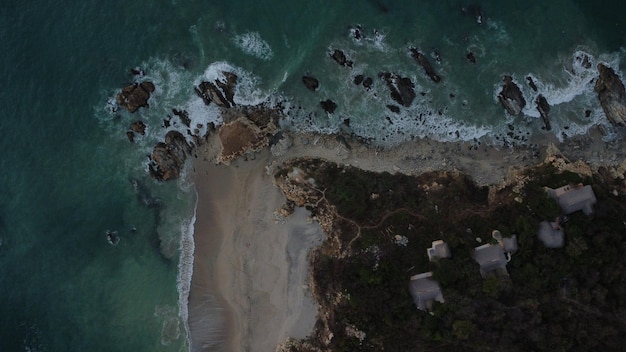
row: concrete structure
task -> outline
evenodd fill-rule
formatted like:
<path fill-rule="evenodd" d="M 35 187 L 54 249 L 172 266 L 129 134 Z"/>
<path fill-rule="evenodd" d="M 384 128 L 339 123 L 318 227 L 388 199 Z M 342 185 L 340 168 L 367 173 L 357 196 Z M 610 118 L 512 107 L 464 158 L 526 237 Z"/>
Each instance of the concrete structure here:
<path fill-rule="evenodd" d="M 432 242 L 432 247 L 427 249 L 427 254 L 429 258 L 430 262 L 437 258 L 449 258 L 451 257 L 451 253 L 448 244 L 441 240 L 437 240 Z"/>
<path fill-rule="evenodd" d="M 485 278 L 492 273 L 498 276 L 508 276 L 508 272 L 506 268 L 507 260 L 503 246 L 499 245 L 486 244 L 475 248 L 473 255 L 473 259 L 480 265 L 480 272 L 482 277 Z"/>
<path fill-rule="evenodd" d="M 409 290 L 412 297 L 417 308 L 424 311 L 431 310 L 434 300 L 443 303 L 445 302 L 439 285 L 432 277 L 433 272 L 427 272 L 421 274 L 415 275 L 410 278 Z"/>
<path fill-rule="evenodd" d="M 564 243 L 564 233 L 562 229 L 558 223 L 554 222 L 543 221 L 539 224 L 538 237 L 543 243 L 546 247 L 551 248 L 558 248 L 563 247 Z"/>
<path fill-rule="evenodd" d="M 593 206 L 596 202 L 596 197 L 591 186 L 589 185 L 584 186 L 581 184 L 576 185 L 567 185 L 556 189 L 552 189 L 547 187 L 545 188 L 548 193 L 559 205 L 566 216 L 577 211 L 582 210 L 585 215 L 589 215 L 593 214 Z"/>

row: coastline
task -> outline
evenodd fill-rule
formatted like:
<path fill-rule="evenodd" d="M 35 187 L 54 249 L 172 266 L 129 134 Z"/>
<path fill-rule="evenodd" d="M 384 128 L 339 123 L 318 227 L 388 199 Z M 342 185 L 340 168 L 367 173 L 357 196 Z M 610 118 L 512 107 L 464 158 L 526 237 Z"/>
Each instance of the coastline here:
<path fill-rule="evenodd" d="M 304 211 L 298 210 L 284 222 L 276 218 L 275 211 L 283 205 L 285 198 L 273 184 L 271 175 L 274 169 L 286 161 L 298 157 L 317 157 L 341 164 L 352 165 L 365 170 L 416 175 L 427 171 L 454 170 L 467 174 L 480 185 L 500 185 L 517 171 L 542 162 L 546 152 L 553 144 L 567 158 L 573 161 L 584 160 L 594 169 L 607 165 L 617 166 L 625 158 L 620 143 L 608 144 L 601 140 L 600 132 L 596 129 L 583 136 L 560 143 L 549 134 L 537 135 L 532 147 L 506 149 L 492 146 L 445 142 L 423 139 L 407 142 L 392 148 L 382 149 L 346 141 L 331 135 L 297 134 L 286 132 L 282 140 L 271 148 L 234 161 L 230 166 L 215 165 L 216 144 L 210 142 L 200 148 L 194 164 L 194 181 L 198 190 L 197 221 L 194 236 L 196 243 L 194 270 L 190 300 L 190 318 L 193 314 L 193 304 L 202 292 L 214 294 L 222 307 L 222 345 L 226 351 L 251 350 L 274 351 L 289 337 L 302 338 L 311 332 L 317 311 L 308 291 L 308 282 L 299 283 L 293 278 L 308 280 L 307 254 L 316 241 L 288 244 L 296 228 L 312 230 L 317 224 L 310 224 Z M 298 256 L 289 255 L 289 246 Z M 195 329 L 190 322 L 192 341 Z"/>

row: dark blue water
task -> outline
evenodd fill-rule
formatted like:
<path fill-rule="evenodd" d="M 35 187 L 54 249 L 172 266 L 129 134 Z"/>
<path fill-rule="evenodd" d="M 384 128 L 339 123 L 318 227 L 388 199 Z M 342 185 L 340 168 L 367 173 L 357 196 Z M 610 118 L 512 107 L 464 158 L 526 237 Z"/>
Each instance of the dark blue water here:
<path fill-rule="evenodd" d="M 190 245 L 195 199 L 194 189 L 183 181 L 159 185 L 146 175 L 146 156 L 166 132 L 159 124 L 172 108 L 188 109 L 195 123 L 221 122 L 217 111 L 203 105 L 193 92 L 193 85 L 224 70 L 235 71 L 240 78 L 235 100 L 240 103 L 282 100 L 293 107 L 284 127 L 330 133 L 341 130 L 343 120 L 350 119 L 350 131 L 381 144 L 395 144 L 407 139 L 425 137 L 446 140 L 491 139 L 508 131 L 508 124 L 515 124 L 517 133 L 553 133 L 558 136 L 581 134 L 599 124 L 608 125 L 589 82 L 596 75 L 595 64 L 605 62 L 622 74 L 626 33 L 622 2 L 568 1 L 482 2 L 484 21 L 480 26 L 472 15 L 463 15 L 458 1 L 371 1 L 271 2 L 234 1 L 215 4 L 204 1 L 153 1 L 149 6 L 127 1 L 4 1 L 0 5 L 0 126 L 3 133 L 0 144 L 0 351 L 187 351 L 185 302 L 190 274 Z M 542 132 L 539 116 L 531 103 L 520 117 L 509 117 L 495 99 L 503 74 L 513 75 L 530 103 L 536 95 L 524 82 L 530 74 L 552 106 L 552 132 Z M 131 67 L 141 67 L 158 88 L 146 108 L 133 115 L 126 112 L 112 113 L 107 103 L 121 87 L 135 80 L 128 72 Z M 383 82 L 376 78 L 380 71 L 394 72 L 412 79 L 419 94 L 413 104 L 396 115 L 385 106 L 393 103 Z M 431 61 L 444 80 L 439 85 L 432 82 L 406 53 L 409 46 L 441 53 L 442 64 Z M 148 134 L 132 144 L 124 136 L 131 122 L 140 119 L 148 123 Z M 342 49 L 355 64 L 352 69 L 341 67 L 327 57 L 329 50 Z M 302 74 L 312 74 L 322 82 L 319 90 L 313 94 L 301 83 Z M 371 92 L 351 83 L 358 73 L 375 78 Z M 332 116 L 321 111 L 319 101 L 329 98 L 339 104 Z M 114 247 L 106 241 L 106 231 L 118 231 L 120 242 Z M 587 54 L 594 65 L 585 69 L 575 59 Z M 350 30 L 361 24 L 363 39 L 355 40 Z M 478 62 L 471 65 L 464 56 L 472 50 Z"/>

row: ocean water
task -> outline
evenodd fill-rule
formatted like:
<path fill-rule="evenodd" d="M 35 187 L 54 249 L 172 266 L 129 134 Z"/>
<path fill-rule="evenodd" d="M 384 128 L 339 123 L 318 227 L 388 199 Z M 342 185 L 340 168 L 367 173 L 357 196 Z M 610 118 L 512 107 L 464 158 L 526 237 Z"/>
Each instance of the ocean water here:
<path fill-rule="evenodd" d="M 160 125 L 173 108 L 188 110 L 194 124 L 221 123 L 214 106 L 205 107 L 192 88 L 202 80 L 219 78 L 222 70 L 234 71 L 239 77 L 235 100 L 239 105 L 281 101 L 288 115 L 282 124 L 289 129 L 332 133 L 344 130 L 381 145 L 393 145 L 409 139 L 426 137 L 442 140 L 480 140 L 503 144 L 522 144 L 530 135 L 552 133 L 561 139 L 586 132 L 597 125 L 606 125 L 607 139 L 622 138 L 622 133 L 608 124 L 592 88 L 596 63 L 609 64 L 623 77 L 626 39 L 625 3 L 617 1 L 566 0 L 513 2 L 482 1 L 482 25 L 471 14 L 462 14 L 460 1 L 289 1 L 244 1 L 154 0 L 148 5 L 125 1 L 2 1 L 0 5 L 0 125 L 2 129 L 0 171 L 0 351 L 189 351 L 186 304 L 193 257 L 194 188 L 184 180 L 167 183 L 154 182 L 147 174 L 147 155 L 168 130 Z M 114 108 L 114 96 L 124 85 L 146 79 L 157 85 L 148 108 L 132 114 Z M 411 79 L 418 94 L 411 106 L 394 113 L 386 107 L 393 102 L 384 83 L 377 77 L 379 72 L 392 72 Z M 528 103 L 521 116 L 509 117 L 496 99 L 504 73 L 514 76 Z M 424 51 L 443 80 L 438 84 L 431 81 L 408 55 L 409 46 Z M 552 132 L 545 132 L 532 102 L 541 92 L 551 105 Z M 147 134 L 131 144 L 124 134 L 135 119 L 148 123 Z M 334 49 L 342 49 L 354 63 L 353 68 L 341 67 L 327 56 Z M 320 90 L 311 93 L 300 81 L 303 74 L 319 78 Z M 371 91 L 352 82 L 359 73 L 374 79 Z M 331 98 L 338 106 L 334 114 L 326 114 L 318 103 Z M 114 247 L 106 241 L 106 231 L 117 231 L 121 241 Z M 145 71 L 144 77 L 132 77 L 128 70 L 137 66 Z M 540 90 L 535 93 L 525 82 L 530 74 Z M 211 349 L 220 350 L 219 341 L 203 341 Z M 475 54 L 476 64 L 469 63 L 465 56 L 469 50 Z M 590 68 L 580 64 L 584 54 L 590 58 Z M 441 64 L 430 55 L 435 50 L 441 54 Z M 361 38 L 354 37 L 358 25 Z M 169 129 L 182 128 L 176 122 Z"/>

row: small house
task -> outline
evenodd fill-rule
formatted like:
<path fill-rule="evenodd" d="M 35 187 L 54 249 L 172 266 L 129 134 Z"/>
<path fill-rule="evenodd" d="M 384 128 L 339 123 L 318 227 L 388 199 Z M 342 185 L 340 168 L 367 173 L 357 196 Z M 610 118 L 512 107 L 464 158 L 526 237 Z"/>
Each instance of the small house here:
<path fill-rule="evenodd" d="M 539 225 L 538 237 L 544 244 L 548 248 L 558 248 L 563 247 L 564 243 L 564 238 L 565 236 L 563 230 L 557 222 L 542 221 Z"/>
<path fill-rule="evenodd" d="M 568 215 L 577 211 L 582 210 L 585 215 L 589 215 L 593 214 L 593 206 L 596 202 L 596 197 L 591 186 L 589 185 L 584 186 L 581 184 L 576 185 L 567 185 L 556 189 L 546 188 L 547 193 L 558 203 L 565 215 Z"/>
<path fill-rule="evenodd" d="M 432 247 L 427 249 L 427 254 L 429 258 L 430 262 L 437 258 L 449 258 L 451 257 L 451 253 L 448 244 L 441 240 L 437 240 L 432 242 Z"/>
<path fill-rule="evenodd" d="M 438 282 L 432 278 L 433 272 L 427 272 L 421 274 L 415 275 L 410 278 L 409 290 L 412 297 L 417 308 L 424 311 L 431 310 L 435 300 L 441 303 L 445 302 Z"/>
<path fill-rule="evenodd" d="M 480 265 L 480 272 L 482 277 L 484 278 L 493 273 L 498 276 L 508 276 L 508 272 L 506 268 L 507 260 L 503 246 L 499 245 L 486 244 L 475 248 L 473 255 L 474 260 Z"/>

